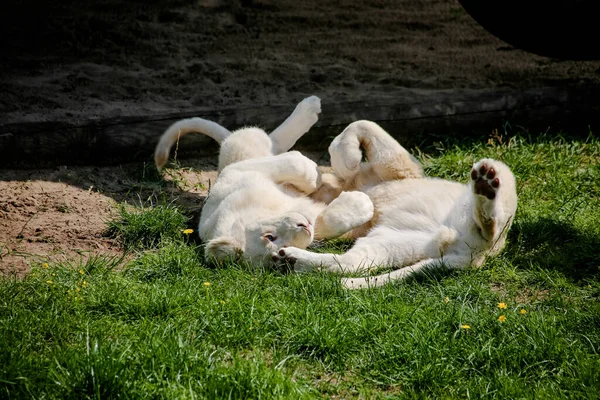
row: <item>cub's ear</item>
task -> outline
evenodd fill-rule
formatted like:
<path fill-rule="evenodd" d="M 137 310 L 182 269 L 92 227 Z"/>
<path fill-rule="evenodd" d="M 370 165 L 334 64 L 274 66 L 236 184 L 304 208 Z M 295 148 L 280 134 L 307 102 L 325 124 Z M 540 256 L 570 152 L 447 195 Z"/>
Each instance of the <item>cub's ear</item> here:
<path fill-rule="evenodd" d="M 205 246 L 205 258 L 220 260 L 227 259 L 237 259 L 241 257 L 243 253 L 242 245 L 240 243 L 235 237 L 229 236 L 222 236 L 208 241 Z"/>

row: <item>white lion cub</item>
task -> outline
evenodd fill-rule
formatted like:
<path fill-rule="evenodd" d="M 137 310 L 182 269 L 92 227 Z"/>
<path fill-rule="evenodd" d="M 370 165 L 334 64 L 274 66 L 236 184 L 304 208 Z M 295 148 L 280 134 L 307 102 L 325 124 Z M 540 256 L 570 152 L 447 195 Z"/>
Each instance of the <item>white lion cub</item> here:
<path fill-rule="evenodd" d="M 291 115 L 269 135 L 259 128 L 250 127 L 231 132 L 216 123 L 199 118 L 193 118 L 180 121 L 168 128 L 160 139 L 155 152 L 155 161 L 159 170 L 167 163 L 170 149 L 178 138 L 190 132 L 201 132 L 211 137 L 221 144 L 219 159 L 219 174 L 203 206 L 198 230 L 201 238 L 206 243 L 206 256 L 221 259 L 232 256 L 241 257 L 253 263 L 269 264 L 273 253 L 283 247 L 306 248 L 314 238 L 321 239 L 339 236 L 369 221 L 373 215 L 373 204 L 366 194 L 359 192 L 343 192 L 329 204 L 311 199 L 309 195 L 317 198 L 322 179 L 316 163 L 296 151 L 287 152 L 303 134 L 307 132 L 317 120 L 320 112 L 320 99 L 312 95 L 299 103 Z"/>
<path fill-rule="evenodd" d="M 375 206 L 374 217 L 366 224 L 350 233 L 350 237 L 360 237 L 349 251 L 342 255 L 313 253 L 296 247 L 282 248 L 273 256 L 281 262 L 293 264 L 296 271 L 306 271 L 316 267 L 340 273 L 352 273 L 380 266 L 391 266 L 399 268 L 386 274 L 364 278 L 344 278 L 342 282 L 348 289 L 382 285 L 390 281 L 403 279 L 416 272 L 426 268 L 444 265 L 451 268 L 462 268 L 470 265 L 479 266 L 486 256 L 499 253 L 504 246 L 508 230 L 513 220 L 517 206 L 515 179 L 509 167 L 500 161 L 483 159 L 475 163 L 471 171 L 469 185 L 435 178 L 423 177 L 420 165 L 390 135 L 372 121 L 358 121 L 348 126 L 332 143 L 329 149 L 333 168 L 338 177 L 340 188 L 360 190 L 369 195 Z M 368 162 L 361 162 L 361 147 L 365 150 Z"/>

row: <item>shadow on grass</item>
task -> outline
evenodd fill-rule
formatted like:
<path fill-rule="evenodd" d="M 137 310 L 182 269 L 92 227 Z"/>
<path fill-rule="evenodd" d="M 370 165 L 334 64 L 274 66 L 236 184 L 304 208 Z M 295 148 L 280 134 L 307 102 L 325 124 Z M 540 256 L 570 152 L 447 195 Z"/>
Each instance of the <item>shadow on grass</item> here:
<path fill-rule="evenodd" d="M 514 224 L 509 234 L 509 239 L 512 244 L 508 246 L 504 253 L 505 257 L 521 268 L 527 268 L 534 266 L 546 269 L 556 270 L 577 282 L 591 277 L 600 275 L 600 236 L 594 232 L 586 232 L 582 229 L 579 229 L 571 223 L 554 221 L 548 218 L 544 218 L 534 221 L 521 221 Z"/>

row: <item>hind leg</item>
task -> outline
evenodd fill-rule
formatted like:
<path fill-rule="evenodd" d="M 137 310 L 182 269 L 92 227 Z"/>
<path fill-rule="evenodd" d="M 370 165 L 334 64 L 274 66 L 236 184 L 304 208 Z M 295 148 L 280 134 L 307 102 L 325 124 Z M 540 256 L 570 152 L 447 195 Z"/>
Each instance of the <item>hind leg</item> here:
<path fill-rule="evenodd" d="M 443 267 L 450 268 L 461 268 L 469 265 L 468 258 L 455 255 L 450 255 L 443 257 L 426 259 L 409 266 L 392 271 L 388 273 L 375 276 L 360 278 L 342 278 L 342 286 L 348 289 L 362 289 L 372 287 L 379 287 L 391 282 L 405 279 L 416 273 L 430 269 Z"/>
<path fill-rule="evenodd" d="M 296 107 L 290 116 L 277 128 L 269 135 L 273 144 L 273 154 L 279 154 L 288 151 L 296 142 L 304 134 L 318 121 L 318 115 L 321 111 L 321 106 L 320 99 L 315 96 L 311 96 L 301 101 Z"/>
<path fill-rule="evenodd" d="M 491 159 L 483 159 L 473 165 L 471 173 L 471 186 L 474 197 L 473 217 L 481 231 L 481 235 L 488 241 L 496 241 L 504 238 L 516 211 L 517 201 L 515 178 L 508 166 L 501 162 Z"/>
<path fill-rule="evenodd" d="M 401 145 L 376 123 L 369 121 L 358 121 L 351 124 L 339 135 L 333 140 L 329 148 L 332 166 L 336 175 L 357 189 L 364 185 L 371 185 L 383 181 L 419 177 L 423 176 L 422 169 L 419 163 Z M 368 162 L 362 162 L 363 149 Z"/>

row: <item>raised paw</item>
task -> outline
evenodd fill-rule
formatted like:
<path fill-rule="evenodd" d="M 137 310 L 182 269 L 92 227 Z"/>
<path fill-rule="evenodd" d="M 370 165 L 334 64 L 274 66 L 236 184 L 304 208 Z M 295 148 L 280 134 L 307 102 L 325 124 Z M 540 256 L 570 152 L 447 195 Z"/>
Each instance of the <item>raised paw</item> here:
<path fill-rule="evenodd" d="M 312 116 L 318 118 L 317 116 L 321 113 L 321 103 L 320 99 L 316 96 L 311 96 L 304 99 L 299 103 L 297 107 L 303 112 Z"/>
<path fill-rule="evenodd" d="M 282 163 L 286 163 L 279 167 L 280 170 L 286 169 L 291 175 L 285 176 L 285 180 L 295 186 L 302 191 L 309 194 L 315 191 L 321 184 L 321 173 L 316 163 L 303 155 L 297 151 L 290 151 L 277 156 Z"/>
<path fill-rule="evenodd" d="M 473 189 L 475 194 L 483 196 L 490 200 L 494 199 L 499 188 L 500 188 L 501 182 L 497 175 L 497 171 L 494 167 L 492 160 L 482 160 L 475 164 L 471 172 L 471 178 L 473 182 Z"/>

